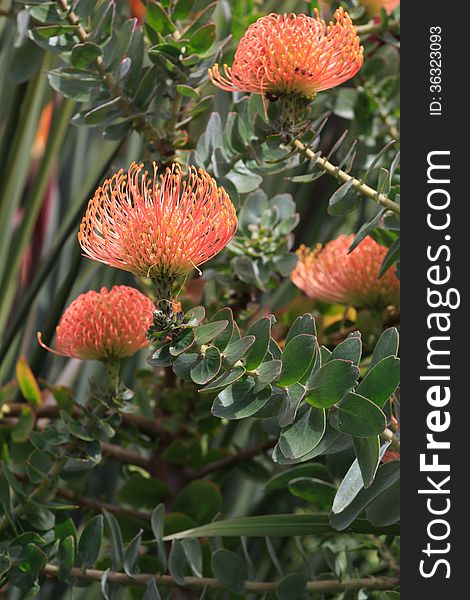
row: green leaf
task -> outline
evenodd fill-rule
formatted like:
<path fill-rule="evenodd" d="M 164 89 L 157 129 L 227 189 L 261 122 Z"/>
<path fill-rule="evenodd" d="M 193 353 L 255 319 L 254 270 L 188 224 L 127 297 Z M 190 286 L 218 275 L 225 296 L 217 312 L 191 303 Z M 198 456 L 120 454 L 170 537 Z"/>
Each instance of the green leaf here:
<path fill-rule="evenodd" d="M 64 422 L 64 424 L 69 433 L 81 440 L 90 442 L 93 441 L 93 437 L 88 433 L 82 423 L 69 414 L 64 410 L 59 411 L 60 416 Z"/>
<path fill-rule="evenodd" d="M 170 353 L 170 344 L 167 344 L 157 349 L 148 360 L 148 364 L 151 366 L 161 368 L 166 367 L 171 365 L 173 359 Z M 194 342 L 194 335 L 192 338 L 192 342 Z M 174 346 L 171 348 L 175 348 Z"/>
<path fill-rule="evenodd" d="M 245 368 L 241 366 L 237 366 L 232 370 L 224 373 L 200 390 L 201 393 L 214 391 L 222 389 L 227 387 L 236 382 L 243 376 L 245 372 Z"/>
<path fill-rule="evenodd" d="M 221 355 L 219 349 L 215 346 L 210 345 L 206 350 L 203 356 L 200 356 L 198 360 L 192 368 L 191 367 L 190 375 L 193 382 L 199 385 L 205 385 L 216 376 L 220 369 L 221 365 Z"/>
<path fill-rule="evenodd" d="M 174 19 L 179 20 L 186 18 L 190 14 L 191 10 L 194 5 L 194 0 L 177 0 L 177 1 L 173 9 L 172 15 Z"/>
<path fill-rule="evenodd" d="M 366 398 L 350 391 L 335 407 L 335 409 L 330 416 L 330 425 L 339 431 L 357 437 L 362 437 L 366 438 L 380 434 L 386 428 L 386 418 L 383 412 L 372 402 Z"/>
<path fill-rule="evenodd" d="M 176 90 L 181 96 L 190 98 L 192 99 L 199 98 L 200 95 L 198 91 L 190 86 L 182 84 L 176 86 Z"/>
<path fill-rule="evenodd" d="M 290 328 L 288 333 L 286 337 L 285 344 L 287 345 L 292 339 L 301 334 L 305 334 L 309 335 L 316 336 L 316 332 L 315 321 L 311 313 L 306 313 L 303 315 L 298 317 L 294 322 Z"/>
<path fill-rule="evenodd" d="M 118 497 L 121 502 L 140 509 L 145 508 L 150 509 L 158 504 L 162 500 L 170 496 L 171 492 L 168 486 L 160 480 L 150 477 L 145 477 L 141 474 L 137 472 L 133 472 L 118 493 Z"/>
<path fill-rule="evenodd" d="M 130 577 L 139 572 L 137 562 L 141 545 L 142 537 L 143 530 L 141 529 L 136 535 L 129 543 L 124 556 L 123 563 L 124 572 Z"/>
<path fill-rule="evenodd" d="M 209 21 L 217 5 L 217 2 L 212 2 L 198 12 L 195 19 L 191 21 L 191 23 L 188 28 L 184 32 L 184 37 L 186 38 L 192 36 L 196 30 Z"/>
<path fill-rule="evenodd" d="M 189 50 L 198 54 L 202 54 L 208 50 L 212 45 L 216 38 L 216 27 L 214 23 L 209 23 L 196 30 L 192 36 L 189 43 Z"/>
<path fill-rule="evenodd" d="M 215 399 L 211 409 L 213 415 L 222 418 L 233 420 L 244 418 L 254 415 L 259 410 L 267 403 L 271 396 L 272 391 L 270 386 L 265 388 L 256 394 L 253 391 L 254 385 L 253 381 L 242 380 L 235 383 L 221 391 Z"/>
<path fill-rule="evenodd" d="M 187 564 L 186 556 L 181 541 L 175 539 L 172 543 L 168 563 L 170 574 L 178 584 L 183 586 L 186 584 L 185 575 Z"/>
<path fill-rule="evenodd" d="M 400 379 L 400 360 L 392 356 L 388 356 L 375 365 L 367 374 L 357 388 L 356 392 L 370 400 L 380 407 L 384 406 L 399 385 Z"/>
<path fill-rule="evenodd" d="M 272 491 L 280 489 L 285 489 L 291 480 L 301 477 L 310 477 L 323 480 L 328 480 L 329 478 L 326 466 L 320 463 L 308 463 L 284 470 L 272 477 L 265 485 L 266 491 Z"/>
<path fill-rule="evenodd" d="M 399 260 L 400 252 L 400 238 L 397 238 L 389 248 L 387 253 L 383 261 L 378 274 L 378 278 L 380 278 L 386 273 L 389 268 Z"/>
<path fill-rule="evenodd" d="M 68 580 L 75 562 L 76 546 L 76 540 L 73 535 L 69 535 L 60 541 L 58 554 L 59 568 L 60 569 L 59 578 L 62 581 Z"/>
<path fill-rule="evenodd" d="M 323 510 L 331 508 L 336 491 L 336 487 L 332 484 L 318 479 L 307 477 L 301 477 L 291 481 L 288 485 L 289 492 L 295 496 L 300 498 L 315 505 L 320 509 Z"/>
<path fill-rule="evenodd" d="M 204 320 L 205 316 L 205 308 L 201 306 L 197 306 L 187 311 L 185 316 L 185 320 L 188 327 L 193 327 L 197 326 Z"/>
<path fill-rule="evenodd" d="M 243 559 L 233 552 L 224 548 L 220 548 L 214 552 L 211 558 L 211 568 L 214 575 L 221 584 L 226 588 L 234 592 L 243 593 L 244 589 L 244 584 L 248 577 L 248 570 L 246 564 Z"/>
<path fill-rule="evenodd" d="M 174 510 L 188 515 L 194 519 L 197 523 L 203 523 L 211 520 L 221 510 L 222 502 L 222 497 L 219 488 L 214 482 L 206 480 L 195 480 L 189 484 L 176 496 L 174 504 Z"/>
<path fill-rule="evenodd" d="M 172 367 L 175 374 L 178 377 L 187 381 L 190 381 L 190 372 L 193 367 L 199 359 L 199 354 L 195 353 L 183 353 L 178 356 Z"/>
<path fill-rule="evenodd" d="M 398 522 L 400 519 L 400 481 L 398 480 L 369 504 L 366 509 L 366 516 L 371 523 L 377 526 L 386 526 Z"/>
<path fill-rule="evenodd" d="M 224 331 L 227 327 L 229 322 L 226 320 L 222 320 L 220 321 L 212 322 L 201 326 L 196 329 L 196 340 L 199 345 L 203 345 L 207 344 L 213 340 Z"/>
<path fill-rule="evenodd" d="M 337 216 L 343 215 L 353 211 L 359 206 L 360 198 L 357 193 L 352 187 L 354 180 L 350 179 L 345 183 L 331 196 L 329 201 L 328 212 L 330 215 Z"/>
<path fill-rule="evenodd" d="M 155 579 L 156 578 L 152 578 L 148 583 L 144 594 L 142 598 L 142 600 L 161 600 L 161 597 L 158 591 L 157 586 Z"/>
<path fill-rule="evenodd" d="M 34 428 L 35 422 L 35 415 L 33 411 L 30 406 L 26 405 L 22 406 L 20 415 L 17 423 L 13 429 L 11 433 L 11 437 L 14 442 L 26 442 L 28 439 L 30 434 Z"/>
<path fill-rule="evenodd" d="M 397 356 L 399 343 L 399 337 L 397 329 L 393 327 L 385 330 L 380 337 L 374 349 L 371 360 L 370 369 L 371 369 L 383 359 L 389 356 Z"/>
<path fill-rule="evenodd" d="M 350 361 L 355 365 L 358 365 L 360 361 L 362 352 L 361 332 L 353 332 L 342 342 L 336 346 L 328 359 L 328 362 L 332 360 L 339 359 Z"/>
<path fill-rule="evenodd" d="M 159 504 L 152 512 L 151 517 L 151 525 L 152 531 L 156 541 L 158 558 L 162 573 L 166 571 L 166 555 L 165 548 L 163 540 L 164 528 L 164 522 L 165 510 L 163 504 Z"/>
<path fill-rule="evenodd" d="M 316 345 L 316 338 L 312 335 L 302 334 L 295 337 L 287 343 L 282 356 L 282 370 L 277 384 L 284 387 L 299 382 L 309 367 L 313 359 Z"/>
<path fill-rule="evenodd" d="M 37 407 L 42 404 L 42 396 L 36 379 L 31 369 L 23 356 L 21 356 L 16 364 L 16 378 L 22 395 L 26 401 Z"/>
<path fill-rule="evenodd" d="M 121 99 L 122 98 L 118 97 L 103 103 L 89 111 L 84 114 L 84 120 L 86 124 L 92 126 L 101 124 L 113 109 L 117 108 Z M 114 111 L 114 115 L 117 113 Z"/>
<path fill-rule="evenodd" d="M 211 322 L 215 322 L 223 320 L 227 320 L 229 323 L 225 330 L 214 339 L 213 344 L 222 352 L 230 342 L 240 338 L 238 328 L 234 322 L 233 313 L 230 307 L 225 307 L 217 312 L 211 319 Z"/>
<path fill-rule="evenodd" d="M 364 438 L 353 438 L 353 443 L 360 470 L 361 471 L 364 488 L 368 488 L 373 481 L 380 462 L 380 439 L 377 435 L 376 437 Z"/>
<path fill-rule="evenodd" d="M 333 513 L 341 513 L 352 502 L 364 486 L 362 474 L 359 465 L 358 460 L 355 460 L 344 477 L 338 489 L 334 500 L 332 509 Z"/>
<path fill-rule="evenodd" d="M 111 559 L 113 571 L 118 571 L 122 568 L 124 560 L 124 545 L 121 531 L 119 523 L 114 515 L 103 508 L 103 512 L 109 531 L 109 537 L 111 544 Z"/>
<path fill-rule="evenodd" d="M 99 57 L 102 56 L 102 49 L 96 44 L 89 41 L 75 45 L 72 49 L 71 56 L 71 63 L 75 68 L 82 69 L 92 66 Z"/>
<path fill-rule="evenodd" d="M 176 27 L 160 3 L 152 2 L 147 5 L 146 17 L 145 22 L 149 27 L 158 33 L 165 35 L 172 33 L 176 30 Z"/>
<path fill-rule="evenodd" d="M 281 371 L 282 366 L 282 362 L 279 360 L 272 360 L 274 361 L 263 362 L 257 369 L 257 373 L 255 385 L 252 391 L 255 393 L 259 392 L 278 378 Z"/>
<path fill-rule="evenodd" d="M 253 335 L 249 335 L 241 338 L 232 342 L 228 344 L 223 352 L 224 361 L 224 365 L 228 366 L 232 366 L 238 361 L 243 358 L 246 353 L 251 347 L 255 341 L 255 337 Z"/>
<path fill-rule="evenodd" d="M 293 600 L 294 598 L 297 600 L 305 600 L 307 597 L 307 582 L 305 576 L 299 573 L 291 573 L 280 580 L 276 589 L 276 597 L 280 600 Z"/>
<path fill-rule="evenodd" d="M 307 405 L 304 405 L 299 409 L 296 421 L 291 425 L 282 430 L 279 440 L 279 445 L 283 455 L 289 458 L 300 458 L 315 448 L 320 442 L 325 432 L 326 426 L 326 417 L 324 409 L 315 409 Z"/>
<path fill-rule="evenodd" d="M 357 233 L 348 251 L 348 254 L 352 252 L 369 234 L 380 222 L 386 212 L 386 209 L 382 209 L 370 220 L 363 224 Z"/>
<path fill-rule="evenodd" d="M 48 478 L 48 474 L 52 466 L 52 459 L 49 453 L 35 449 L 29 456 L 27 463 L 27 474 L 30 481 L 35 484 L 39 484 Z"/>
<path fill-rule="evenodd" d="M 47 77 L 52 88 L 60 94 L 66 97 L 74 99 L 79 102 L 90 102 L 92 93 L 96 93 L 97 89 L 102 83 L 102 78 L 90 73 L 86 71 L 62 67 L 60 67 L 52 71 L 48 72 Z"/>
<path fill-rule="evenodd" d="M 194 329 L 190 328 L 185 330 L 179 338 L 175 342 L 170 345 L 169 350 L 170 355 L 177 356 L 186 351 L 190 349 L 196 340 Z"/>
<path fill-rule="evenodd" d="M 284 397 L 281 409 L 278 415 L 278 422 L 281 427 L 285 427 L 291 424 L 294 420 L 301 402 L 305 396 L 306 390 L 303 385 L 296 383 L 284 389 Z"/>
<path fill-rule="evenodd" d="M 325 363 L 307 382 L 307 392 L 306 401 L 313 406 L 321 408 L 327 408 L 339 402 L 344 395 L 355 387 L 359 373 L 359 369 L 350 362 L 342 360 L 336 359 Z"/>
<path fill-rule="evenodd" d="M 40 571 L 44 567 L 47 562 L 47 557 L 46 553 L 33 543 L 29 543 L 23 548 L 20 555 L 17 560 L 17 567 L 24 573 L 34 573 Z"/>
<path fill-rule="evenodd" d="M 350 503 L 339 513 L 332 513 L 330 521 L 331 525 L 336 529 L 342 531 L 347 529 L 375 498 L 379 496 L 386 490 L 398 482 L 400 476 L 399 461 L 391 461 L 380 466 L 378 470 L 374 481 L 368 489 L 362 489 Z"/>
<path fill-rule="evenodd" d="M 188 530 L 179 532 L 165 537 L 165 541 L 170 541 L 174 539 L 179 539 L 209 537 L 238 537 L 242 536 L 251 537 L 287 537 L 330 534 L 335 532 L 329 522 L 329 515 L 321 513 L 314 513 L 310 514 L 281 514 L 244 517 L 238 517 L 214 522 Z M 348 532 L 372 534 L 378 533 L 399 535 L 399 527 L 394 526 L 383 528 L 374 527 L 365 519 L 358 519 L 348 525 Z"/>
<path fill-rule="evenodd" d="M 245 366 L 248 371 L 256 369 L 262 362 L 266 354 L 268 349 L 271 331 L 271 321 L 270 317 L 263 317 L 251 325 L 246 332 L 246 336 L 255 336 L 255 341 L 251 347 L 245 360 Z"/>
<path fill-rule="evenodd" d="M 203 561 L 201 546 L 199 540 L 193 538 L 189 538 L 181 541 L 185 555 L 188 563 L 193 573 L 197 577 L 202 577 Z"/>
<path fill-rule="evenodd" d="M 78 547 L 78 552 L 77 557 L 79 566 L 85 569 L 94 565 L 100 555 L 103 533 L 103 526 L 104 524 L 102 515 L 98 515 L 91 518 L 85 526 L 80 536 Z"/>

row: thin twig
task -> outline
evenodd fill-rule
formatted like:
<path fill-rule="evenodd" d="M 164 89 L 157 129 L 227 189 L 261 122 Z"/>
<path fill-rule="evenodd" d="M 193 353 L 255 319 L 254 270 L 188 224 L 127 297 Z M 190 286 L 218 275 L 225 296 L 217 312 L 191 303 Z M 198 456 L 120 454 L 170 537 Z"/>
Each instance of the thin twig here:
<path fill-rule="evenodd" d="M 104 454 L 105 454 L 113 459 L 123 463 L 138 466 L 148 471 L 151 471 L 151 460 L 135 451 L 128 448 L 124 448 L 120 446 L 106 442 L 101 442 L 101 448 Z"/>
<path fill-rule="evenodd" d="M 261 454 L 275 446 L 278 441 L 275 439 L 271 439 L 255 447 L 242 451 L 237 454 L 219 459 L 207 464 L 199 469 L 194 471 L 188 471 L 188 476 L 192 479 L 196 479 L 201 478 L 215 471 L 235 465 L 239 463 L 250 459 L 257 455 Z"/>
<path fill-rule="evenodd" d="M 121 417 L 124 425 L 137 428 L 142 433 L 146 434 L 153 440 L 157 439 L 162 442 L 165 441 L 173 441 L 174 435 L 163 427 L 160 424 L 155 418 L 149 418 L 141 415 L 133 414 L 121 413 Z M 35 414 L 37 419 L 44 418 L 49 419 L 58 418 L 60 409 L 56 403 L 51 403 L 36 407 L 29 405 Z M 7 418 L 11 417 L 16 418 L 20 416 L 22 409 L 26 405 L 23 403 L 9 403 L 3 406 L 3 415 Z M 78 414 L 78 411 L 74 411 L 74 414 Z"/>
<path fill-rule="evenodd" d="M 368 578 L 346 579 L 341 581 L 335 580 L 320 580 L 307 582 L 307 592 L 327 592 L 332 593 L 350 590 L 366 589 L 371 590 L 385 590 L 392 589 L 399 585 L 399 577 L 372 577 Z M 132 578 L 123 573 L 107 571 L 106 576 L 108 582 L 123 585 L 147 585 L 153 578 L 157 585 L 167 587 L 181 587 L 170 575 L 155 575 L 148 573 L 135 574 Z M 197 588 L 226 589 L 217 579 L 205 577 L 189 577 L 185 578 L 185 584 L 189 587 Z M 70 575 L 74 578 L 87 581 L 101 581 L 106 571 L 91 569 L 83 570 L 79 568 L 72 568 Z M 267 591 L 276 591 L 279 582 L 262 582 L 246 581 L 244 585 L 246 592 L 263 593 Z M 47 576 L 55 578 L 59 575 L 59 567 L 49 564 L 44 567 L 43 571 Z"/>
<path fill-rule="evenodd" d="M 85 496 L 75 495 L 71 492 L 62 488 L 58 488 L 56 491 L 57 496 L 67 499 L 72 503 L 84 508 L 89 508 L 98 512 L 102 512 L 103 509 L 111 513 L 124 517 L 134 518 L 146 522 L 150 522 L 150 513 L 147 513 L 124 508 L 108 502 L 99 501 Z"/>
<path fill-rule="evenodd" d="M 385 26 L 380 22 L 373 19 L 366 24 L 356 26 L 356 30 L 358 35 L 362 36 L 380 33 L 386 31 L 393 33 L 399 33 L 400 29 L 400 23 L 395 21 L 387 22 L 389 23 Z"/>
<path fill-rule="evenodd" d="M 374 201 L 382 206 L 400 216 L 400 205 L 389 198 L 384 194 L 380 194 L 374 189 L 365 183 L 353 177 L 333 164 L 323 157 L 316 158 L 314 152 L 297 139 L 292 142 L 293 147 L 302 154 L 311 160 L 315 159 L 315 166 L 343 183 L 352 181 L 352 187 L 364 196 Z"/>

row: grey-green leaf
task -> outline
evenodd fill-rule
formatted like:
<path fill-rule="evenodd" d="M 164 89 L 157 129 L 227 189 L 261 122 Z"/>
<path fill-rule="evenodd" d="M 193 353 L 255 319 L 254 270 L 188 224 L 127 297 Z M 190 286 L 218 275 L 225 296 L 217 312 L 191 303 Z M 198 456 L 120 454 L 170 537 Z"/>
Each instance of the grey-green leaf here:
<path fill-rule="evenodd" d="M 398 352 L 399 342 L 399 337 L 397 329 L 393 327 L 385 330 L 379 339 L 374 349 L 371 360 L 370 366 L 371 370 L 375 365 L 388 356 L 396 356 Z"/>
<path fill-rule="evenodd" d="M 329 358 L 328 361 L 336 359 L 339 359 L 351 361 L 354 365 L 358 365 L 361 358 L 362 348 L 361 336 L 360 332 L 353 332 L 342 342 L 336 346 Z"/>
<path fill-rule="evenodd" d="M 99 556 L 101 549 L 103 533 L 103 515 L 98 515 L 91 518 L 85 526 L 80 536 L 78 547 L 78 563 L 83 569 L 91 567 L 95 563 Z"/>
<path fill-rule="evenodd" d="M 315 448 L 322 438 L 326 428 L 326 417 L 324 409 L 317 409 L 313 408 L 308 405 L 305 405 L 300 408 L 295 422 L 282 430 L 279 440 L 279 444 L 282 452 L 287 458 L 300 458 Z"/>
<path fill-rule="evenodd" d="M 369 487 L 373 481 L 380 461 L 380 439 L 377 435 L 369 438 L 353 438 L 353 443 L 357 459 L 362 476 L 365 489 Z"/>
<path fill-rule="evenodd" d="M 240 556 L 229 550 L 222 548 L 215 551 L 211 559 L 211 568 L 214 575 L 224 587 L 235 592 L 242 593 L 244 589 L 244 584 L 248 577 L 248 570 L 246 565 Z"/>
<path fill-rule="evenodd" d="M 386 419 L 384 414 L 378 406 L 366 398 L 350 391 L 335 407 L 335 411 L 330 414 L 330 425 L 339 431 L 357 437 L 362 437 L 366 438 L 380 434 L 386 428 Z"/>
<path fill-rule="evenodd" d="M 367 398 L 376 404 L 377 406 L 382 407 L 395 391 L 400 381 L 400 360 L 392 356 L 388 356 L 375 365 L 367 374 L 356 389 L 357 393 Z"/>
<path fill-rule="evenodd" d="M 264 358 L 268 349 L 271 330 L 271 321 L 270 317 L 263 317 L 251 325 L 248 329 L 246 333 L 247 336 L 252 335 L 255 337 L 255 341 L 251 347 L 245 360 L 246 369 L 250 371 L 255 369 L 260 365 Z"/>
<path fill-rule="evenodd" d="M 350 362 L 338 359 L 334 359 L 325 364 L 308 380 L 307 385 L 308 390 L 306 400 L 313 406 L 321 408 L 327 408 L 339 402 L 349 391 L 353 389 L 357 381 L 359 374 L 359 369 Z"/>
<path fill-rule="evenodd" d="M 288 386 L 298 382 L 306 372 L 312 361 L 315 352 L 316 338 L 312 335 L 302 334 L 293 338 L 285 347 L 282 358 L 282 370 L 277 384 L 281 386 Z"/>
<path fill-rule="evenodd" d="M 219 349 L 215 346 L 210 345 L 206 350 L 203 356 L 201 356 L 191 369 L 190 375 L 193 382 L 199 385 L 205 385 L 217 375 L 221 366 L 221 355 Z"/>
<path fill-rule="evenodd" d="M 255 341 L 255 336 L 249 335 L 228 344 L 223 352 L 224 362 L 227 366 L 233 366 L 236 362 L 242 358 L 251 347 Z"/>

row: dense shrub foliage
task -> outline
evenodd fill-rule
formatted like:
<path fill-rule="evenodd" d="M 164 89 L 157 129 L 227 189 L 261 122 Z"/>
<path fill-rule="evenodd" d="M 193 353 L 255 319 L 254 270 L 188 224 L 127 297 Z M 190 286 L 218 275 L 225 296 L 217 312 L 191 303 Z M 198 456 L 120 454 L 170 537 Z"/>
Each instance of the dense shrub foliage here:
<path fill-rule="evenodd" d="M 0 433 L 3 453 L 0 469 L 0 582 L 2 597 L 12 599 L 105 599 L 226 598 L 388 600 L 399 599 L 399 294 L 399 1 L 173 0 L 15 0 L 0 10 Z"/>

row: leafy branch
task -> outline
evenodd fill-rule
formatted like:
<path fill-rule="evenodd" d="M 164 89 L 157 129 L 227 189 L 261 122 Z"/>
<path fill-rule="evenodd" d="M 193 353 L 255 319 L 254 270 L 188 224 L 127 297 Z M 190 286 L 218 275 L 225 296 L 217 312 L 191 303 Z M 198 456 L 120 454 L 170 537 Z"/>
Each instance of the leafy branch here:
<path fill-rule="evenodd" d="M 384 194 L 379 192 L 360 180 L 350 175 L 343 170 L 331 163 L 328 159 L 318 155 L 301 141 L 297 139 L 292 142 L 293 148 L 315 163 L 313 164 L 327 174 L 335 178 L 342 183 L 347 185 L 366 197 L 377 203 L 386 209 L 391 211 L 397 215 L 400 215 L 400 205 Z"/>
<path fill-rule="evenodd" d="M 155 575 L 147 573 L 141 573 L 130 576 L 124 573 L 109 571 L 102 571 L 94 569 L 82 569 L 73 567 L 70 574 L 73 579 L 101 582 L 105 576 L 107 582 L 123 585 L 133 585 L 146 586 L 152 582 L 164 587 L 178 587 L 182 585 L 169 575 Z M 372 590 L 387 590 L 397 586 L 400 581 L 398 577 L 367 577 L 363 578 L 338 580 L 322 580 L 308 581 L 306 585 L 307 592 L 315 593 L 337 593 L 342 591 L 363 589 Z M 228 589 L 216 578 L 186 576 L 185 585 L 191 588 L 207 588 L 219 590 Z M 279 582 L 266 582 L 244 581 L 244 589 L 249 592 L 262 594 L 269 591 L 274 591 L 279 587 Z M 59 574 L 59 567 L 47 563 L 43 570 L 46 576 L 57 578 Z"/>
<path fill-rule="evenodd" d="M 103 58 L 100 54 L 94 61 L 96 67 L 108 89 L 112 98 L 118 99 L 119 105 L 126 116 L 130 118 L 134 126 L 144 137 L 149 142 L 158 147 L 161 142 L 161 135 L 144 117 L 139 114 L 139 111 L 132 101 L 126 94 L 124 89 L 119 84 L 114 75 L 110 70 L 106 68 Z M 79 18 L 68 4 L 67 0 L 56 0 L 58 6 L 65 14 L 65 18 L 72 26 L 76 27 L 75 32 L 80 41 L 84 44 L 89 41 L 89 35 L 82 25 Z"/>

